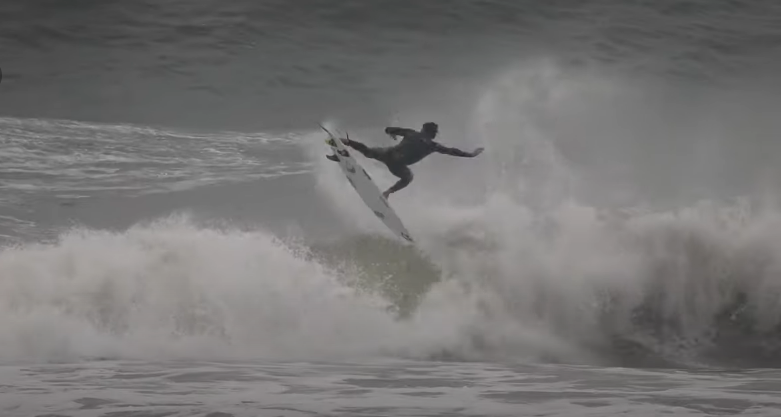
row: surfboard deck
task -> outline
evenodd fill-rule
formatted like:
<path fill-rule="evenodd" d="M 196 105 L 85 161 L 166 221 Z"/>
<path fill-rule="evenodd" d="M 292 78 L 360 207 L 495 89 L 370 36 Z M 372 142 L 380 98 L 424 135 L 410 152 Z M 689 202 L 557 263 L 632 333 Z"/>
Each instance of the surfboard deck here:
<path fill-rule="evenodd" d="M 326 142 L 338 159 L 338 163 L 350 183 L 364 202 L 383 223 L 396 235 L 409 242 L 413 242 L 412 238 L 400 219 L 383 196 L 380 190 L 366 171 L 353 157 L 344 144 L 326 128 L 320 124 L 320 127 L 327 133 L 329 137 Z"/>

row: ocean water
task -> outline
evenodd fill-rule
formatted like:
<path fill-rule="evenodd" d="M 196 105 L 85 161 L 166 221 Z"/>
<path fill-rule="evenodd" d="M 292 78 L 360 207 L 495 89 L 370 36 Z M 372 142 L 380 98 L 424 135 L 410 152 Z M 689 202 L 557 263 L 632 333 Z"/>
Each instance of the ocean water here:
<path fill-rule="evenodd" d="M 7 2 L 0 5 L 0 144 L 0 415 L 5 416 L 581 416 L 775 416 L 781 414 L 781 182 L 778 111 L 781 106 L 781 3 L 770 1 L 611 2 L 472 0 L 428 1 L 137 1 L 129 2 Z M 381 132 L 385 126 L 419 127 L 426 120 L 439 123 L 441 143 L 468 150 L 482 145 L 486 152 L 473 160 L 434 155 L 414 166 L 415 182 L 389 199 L 417 242 L 413 247 L 397 241 L 362 203 L 336 165 L 326 159 L 321 122 L 376 147 L 394 143 Z M 378 162 L 359 159 L 383 190 L 396 180 Z"/>

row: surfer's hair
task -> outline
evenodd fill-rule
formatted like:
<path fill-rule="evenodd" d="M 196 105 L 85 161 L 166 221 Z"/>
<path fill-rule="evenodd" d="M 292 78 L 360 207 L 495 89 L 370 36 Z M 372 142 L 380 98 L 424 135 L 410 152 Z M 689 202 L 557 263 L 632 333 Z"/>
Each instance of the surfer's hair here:
<path fill-rule="evenodd" d="M 422 125 L 422 131 L 425 132 L 437 132 L 438 130 L 438 126 L 436 123 L 432 122 L 427 122 Z"/>

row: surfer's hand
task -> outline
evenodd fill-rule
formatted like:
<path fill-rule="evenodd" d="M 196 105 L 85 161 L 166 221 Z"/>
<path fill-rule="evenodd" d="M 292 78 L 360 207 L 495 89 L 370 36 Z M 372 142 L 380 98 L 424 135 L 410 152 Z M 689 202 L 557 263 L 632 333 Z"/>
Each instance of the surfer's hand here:
<path fill-rule="evenodd" d="M 477 156 L 483 152 L 485 148 L 481 147 L 474 150 L 471 155 L 473 157 Z"/>

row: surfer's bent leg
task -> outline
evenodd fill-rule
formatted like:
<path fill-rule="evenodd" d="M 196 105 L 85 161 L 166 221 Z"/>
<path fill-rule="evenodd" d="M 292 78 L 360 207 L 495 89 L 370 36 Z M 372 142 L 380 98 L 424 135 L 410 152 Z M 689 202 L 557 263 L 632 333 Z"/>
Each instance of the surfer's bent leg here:
<path fill-rule="evenodd" d="M 390 194 L 398 191 L 404 188 L 410 184 L 413 179 L 413 174 L 411 170 L 405 165 L 395 164 L 387 164 L 389 171 L 394 175 L 400 178 L 397 182 L 384 193 L 383 193 L 386 197 Z"/>

